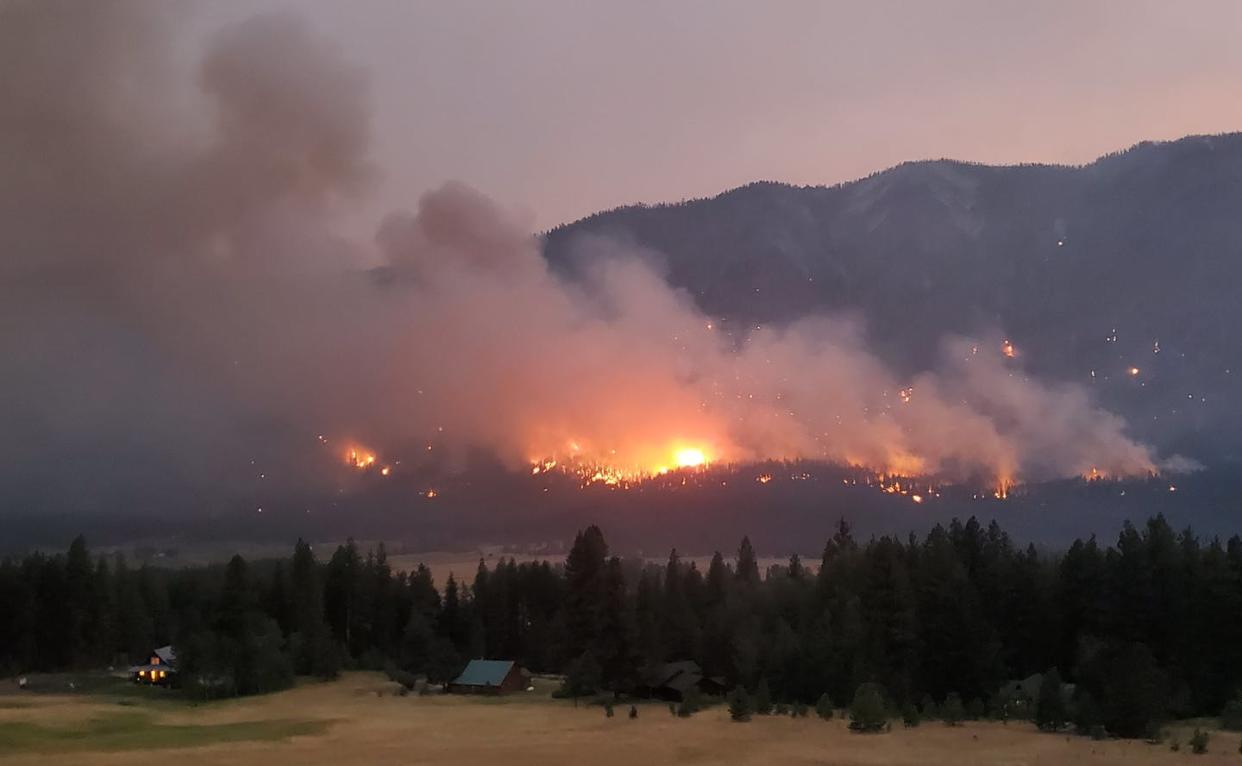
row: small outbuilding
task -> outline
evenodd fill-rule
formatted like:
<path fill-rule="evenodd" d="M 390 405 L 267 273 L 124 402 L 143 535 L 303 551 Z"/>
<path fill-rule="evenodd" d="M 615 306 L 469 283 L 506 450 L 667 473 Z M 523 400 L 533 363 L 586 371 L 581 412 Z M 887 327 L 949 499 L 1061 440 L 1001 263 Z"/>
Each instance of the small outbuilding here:
<path fill-rule="evenodd" d="M 691 660 L 665 663 L 651 667 L 644 672 L 642 682 L 638 691 L 644 696 L 671 701 L 681 701 L 692 691 L 710 695 L 720 695 L 726 692 L 723 678 L 705 676 L 697 663 Z"/>
<path fill-rule="evenodd" d="M 170 686 L 174 684 L 177 672 L 176 665 L 176 652 L 170 644 L 156 649 L 152 651 L 146 664 L 130 667 L 130 674 L 133 682 L 164 686 Z"/>
<path fill-rule="evenodd" d="M 529 684 L 529 675 L 512 660 L 502 660 L 475 659 L 470 661 L 462 673 L 449 684 L 448 691 L 452 693 L 479 694 L 499 694 L 525 690 Z"/>
<path fill-rule="evenodd" d="M 1023 679 L 1014 679 L 1003 685 L 998 692 L 998 698 L 1003 706 L 1004 711 L 1008 716 L 1020 718 L 1029 718 L 1034 715 L 1043 681 L 1043 674 L 1035 673 Z M 1061 692 L 1066 704 L 1070 704 L 1076 688 L 1074 684 L 1062 683 Z"/>

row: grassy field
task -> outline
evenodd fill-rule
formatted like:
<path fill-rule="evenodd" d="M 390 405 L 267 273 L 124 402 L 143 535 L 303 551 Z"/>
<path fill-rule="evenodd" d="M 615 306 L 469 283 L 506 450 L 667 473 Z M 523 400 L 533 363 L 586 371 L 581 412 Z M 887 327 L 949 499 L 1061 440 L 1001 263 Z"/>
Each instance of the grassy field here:
<path fill-rule="evenodd" d="M 453 766 L 496 762 L 518 766 L 575 762 L 607 765 L 682 763 L 797 764 L 908 764 L 912 766 L 1062 764 L 1239 764 L 1239 735 L 1213 732 L 1208 755 L 1191 755 L 1185 730 L 1173 733 L 1183 744 L 1181 751 L 1132 741 L 1095 742 L 1083 738 L 1041 734 L 1026 724 L 975 723 L 952 729 L 935 723 L 879 735 L 852 735 L 841 720 L 758 718 L 747 724 L 732 723 L 721 706 L 687 719 L 674 718 L 663 705 L 641 705 L 638 720 L 629 720 L 623 707 L 609 720 L 600 707 L 580 707 L 539 694 L 494 698 L 395 696 L 394 686 L 375 674 L 353 673 L 332 684 L 311 684 L 271 696 L 193 706 L 158 697 L 149 702 L 95 695 L 5 695 L 0 706 L 0 765 L 123 764 L 238 764 L 444 764 Z"/>

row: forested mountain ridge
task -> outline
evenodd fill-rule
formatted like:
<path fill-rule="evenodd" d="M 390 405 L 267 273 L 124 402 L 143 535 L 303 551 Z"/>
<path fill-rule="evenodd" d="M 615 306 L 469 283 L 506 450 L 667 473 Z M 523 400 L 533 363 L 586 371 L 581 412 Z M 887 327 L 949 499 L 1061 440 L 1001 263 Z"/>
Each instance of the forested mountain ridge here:
<path fill-rule="evenodd" d="M 997 167 L 946 160 L 910 162 L 853 182 L 830 187 L 797 187 L 767 182 L 750 184 L 708 199 L 659 206 L 632 206 L 599 213 L 547 233 L 544 251 L 556 270 L 572 275 L 593 249 L 580 247 L 585 235 L 609 237 L 660 254 L 672 284 L 688 291 L 704 311 L 736 326 L 785 322 L 810 313 L 849 313 L 863 318 L 875 351 L 901 371 L 913 372 L 931 365 L 941 339 L 950 334 L 1011 338 L 1031 374 L 1088 385 L 1101 405 L 1126 417 L 1134 434 L 1168 453 L 1184 453 L 1207 464 L 1235 462 L 1242 453 L 1242 399 L 1236 397 L 1242 350 L 1233 330 L 1242 323 L 1242 304 L 1236 299 L 1242 263 L 1242 133 L 1138 145 L 1079 167 L 1027 165 Z"/>

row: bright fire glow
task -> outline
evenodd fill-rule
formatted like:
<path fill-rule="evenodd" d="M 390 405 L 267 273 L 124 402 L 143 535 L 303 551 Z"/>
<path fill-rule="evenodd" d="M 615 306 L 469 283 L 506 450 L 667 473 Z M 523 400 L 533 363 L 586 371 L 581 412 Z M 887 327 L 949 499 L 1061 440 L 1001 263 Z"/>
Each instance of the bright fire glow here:
<path fill-rule="evenodd" d="M 531 475 L 538 475 L 555 470 L 578 477 L 584 485 L 598 484 L 624 488 L 654 477 L 667 475 L 674 471 L 696 471 L 706 468 L 713 460 L 713 452 L 707 446 L 688 446 L 682 441 L 661 449 L 635 450 L 633 462 L 627 463 L 617 457 L 617 450 L 586 449 L 580 441 L 572 440 L 567 445 L 567 454 L 530 459 Z"/>
<path fill-rule="evenodd" d="M 355 447 L 350 447 L 345 454 L 345 459 L 347 464 L 360 470 L 364 470 L 368 469 L 374 465 L 377 459 L 375 454 L 363 448 Z"/>
<path fill-rule="evenodd" d="M 705 454 L 702 449 L 694 448 L 684 448 L 676 451 L 675 456 L 675 462 L 678 468 L 698 467 L 707 464 L 707 459 Z"/>

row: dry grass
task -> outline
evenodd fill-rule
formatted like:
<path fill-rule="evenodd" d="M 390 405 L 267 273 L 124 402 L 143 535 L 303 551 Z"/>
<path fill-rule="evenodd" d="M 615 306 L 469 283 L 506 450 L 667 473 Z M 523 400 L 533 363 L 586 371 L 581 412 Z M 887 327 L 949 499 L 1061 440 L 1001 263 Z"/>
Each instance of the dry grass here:
<path fill-rule="evenodd" d="M 186 739 L 161 744 L 179 749 L 92 750 L 88 738 L 67 751 L 37 738 L 0 756 L 0 766 L 80 764 L 168 764 L 171 758 L 180 766 L 225 762 L 245 766 L 411 763 L 461 765 L 495 762 L 513 766 L 575 762 L 602 766 L 675 763 L 799 764 L 947 766 L 1051 764 L 1237 764 L 1239 735 L 1214 732 L 1207 756 L 1193 756 L 1184 744 L 1180 753 L 1138 742 L 1094 742 L 1083 738 L 1041 734 L 1028 725 L 981 723 L 951 729 L 935 723 L 881 735 L 853 735 L 840 720 L 760 718 L 744 725 L 729 722 L 725 709 L 718 707 L 684 720 L 672 717 L 664 705 L 641 706 L 638 720 L 628 720 L 624 706 L 609 720 L 598 707 L 578 707 L 542 696 L 494 698 L 392 696 L 393 686 L 376 675 L 357 673 L 331 684 L 309 685 L 276 695 L 202 706 L 155 705 L 143 708 L 146 724 L 165 727 Z M 0 709 L 0 723 L 87 730 L 94 722 L 125 709 L 112 702 L 74 697 L 37 696 L 29 707 Z M 221 741 L 226 732 L 254 732 L 242 741 Z M 133 744 L 142 749 L 141 736 Z"/>

